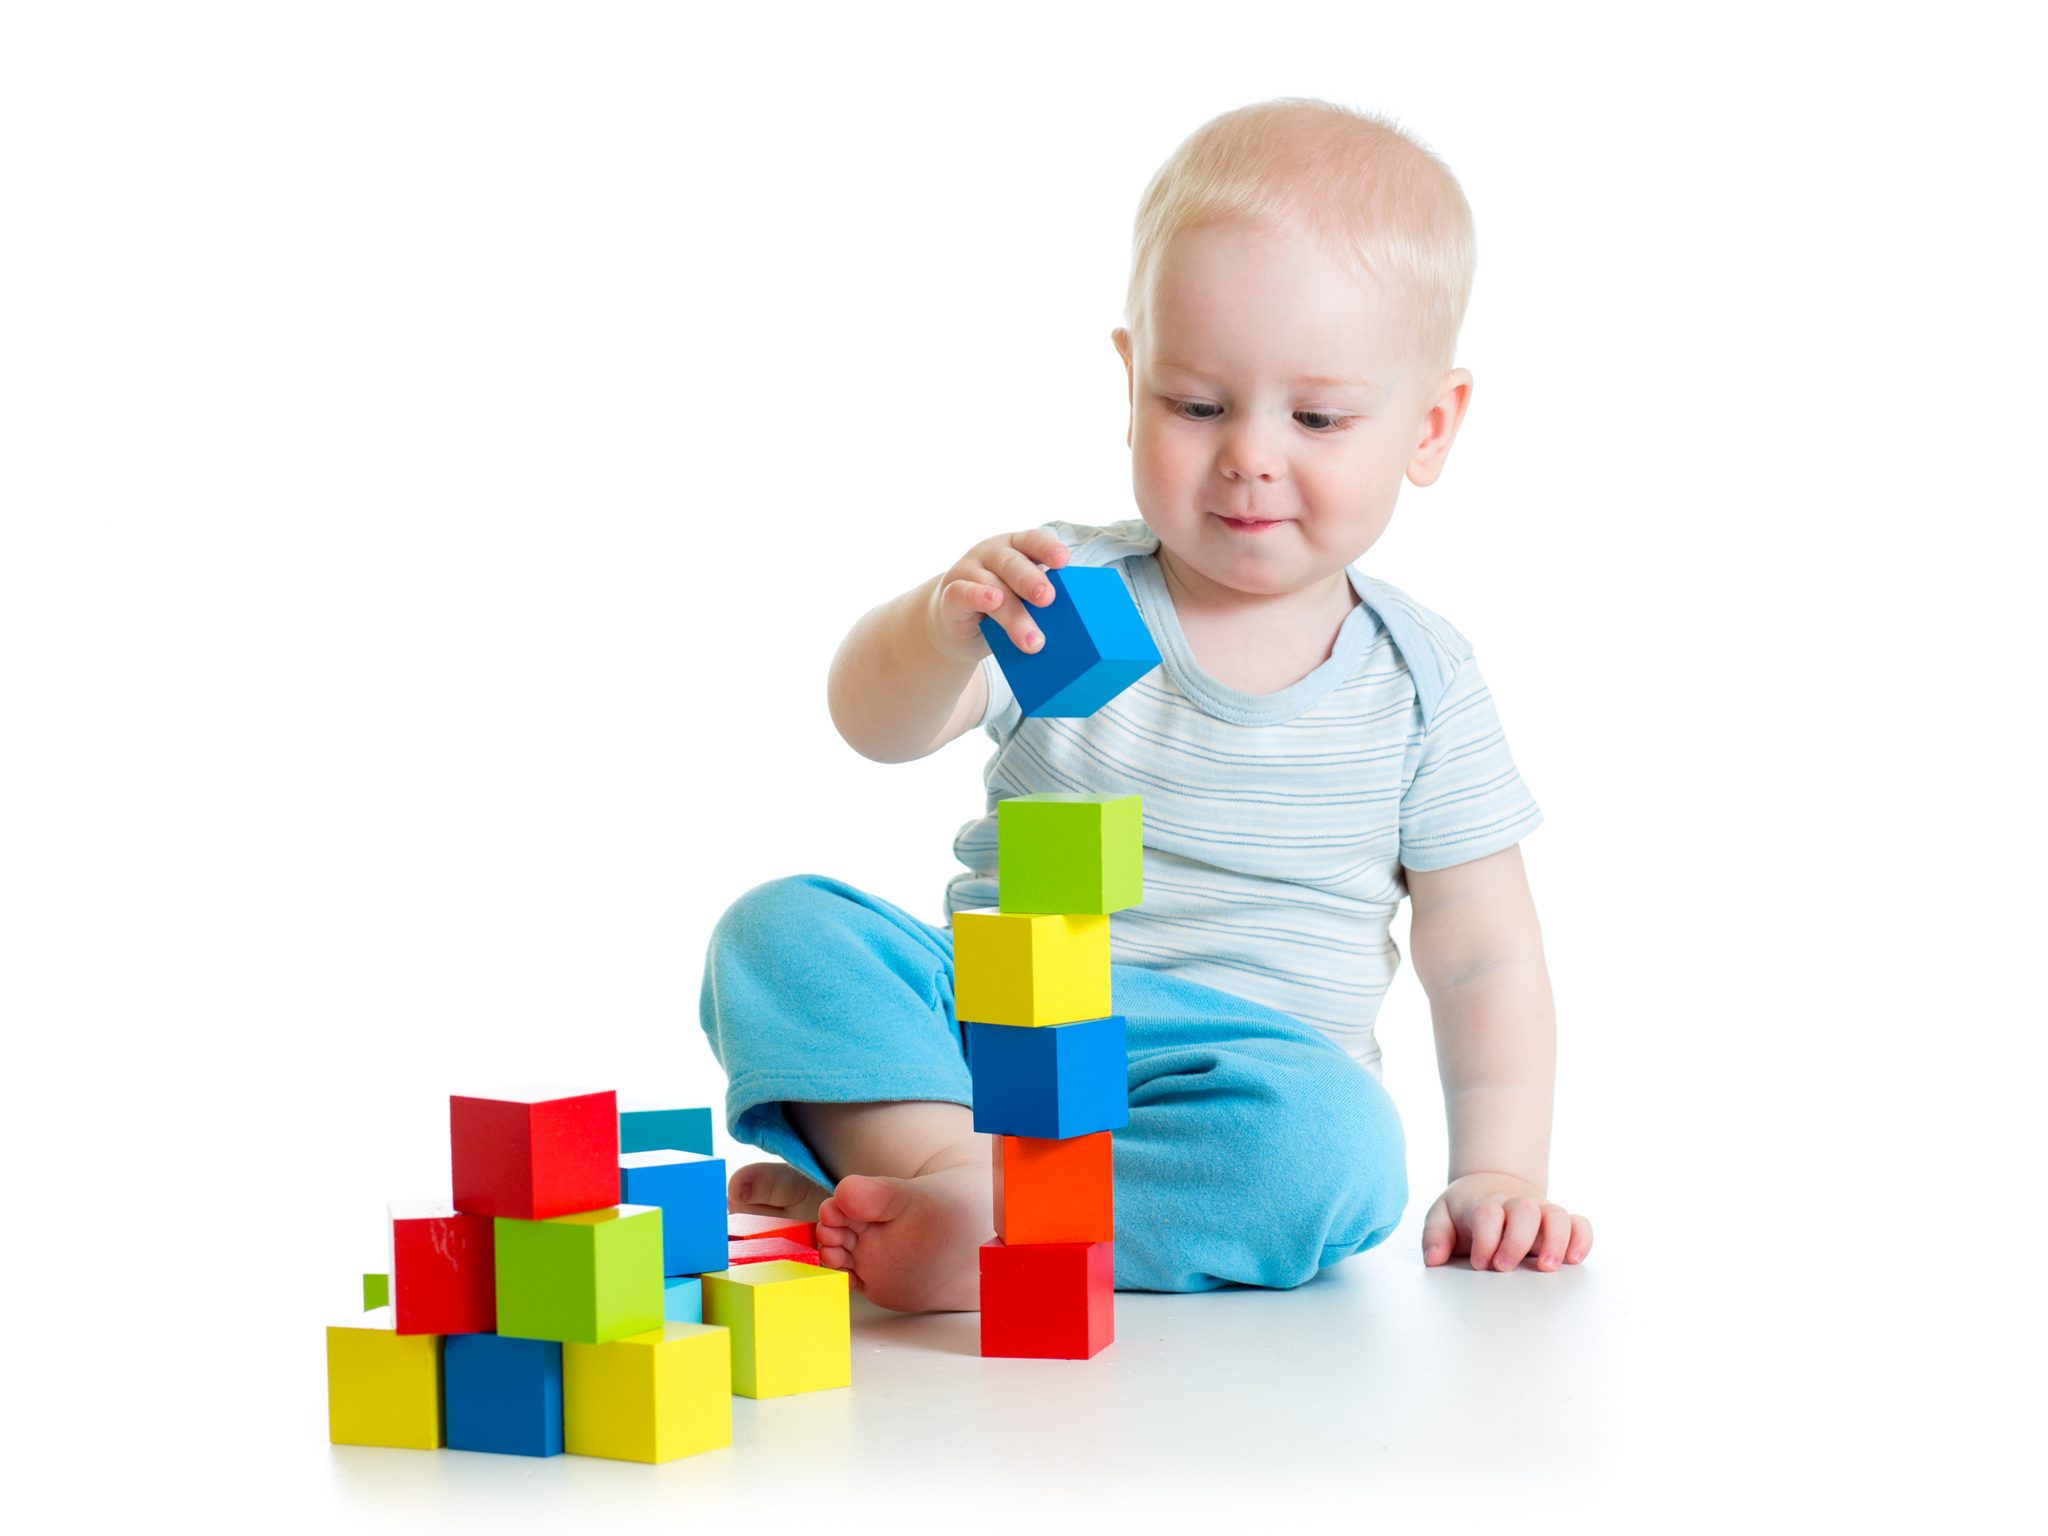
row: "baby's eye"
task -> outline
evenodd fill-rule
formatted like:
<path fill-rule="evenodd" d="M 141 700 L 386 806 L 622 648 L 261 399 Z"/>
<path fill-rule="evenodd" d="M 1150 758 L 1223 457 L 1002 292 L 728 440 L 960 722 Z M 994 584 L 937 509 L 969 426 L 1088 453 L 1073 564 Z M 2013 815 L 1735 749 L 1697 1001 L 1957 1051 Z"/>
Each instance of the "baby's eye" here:
<path fill-rule="evenodd" d="M 1314 432 L 1325 434 L 1347 428 L 1351 422 L 1349 417 L 1333 413 L 1304 411 L 1294 413 L 1297 420 Z M 1173 413 L 1191 421 L 1206 422 L 1215 420 L 1222 411 L 1209 402 L 1168 400 L 1168 407 Z"/>

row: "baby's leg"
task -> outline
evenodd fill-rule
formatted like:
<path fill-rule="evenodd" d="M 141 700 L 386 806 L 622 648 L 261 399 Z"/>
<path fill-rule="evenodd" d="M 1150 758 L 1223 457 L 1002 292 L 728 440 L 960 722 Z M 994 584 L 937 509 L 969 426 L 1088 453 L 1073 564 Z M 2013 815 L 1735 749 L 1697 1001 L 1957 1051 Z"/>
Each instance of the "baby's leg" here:
<path fill-rule="evenodd" d="M 854 1288 L 882 1306 L 901 1311 L 974 1310 L 979 1306 L 978 1249 L 993 1236 L 992 1167 L 987 1136 L 973 1132 L 971 1111 L 963 1105 L 936 1102 L 850 1104 L 802 1103 L 788 1105 L 790 1116 L 836 1181 L 832 1194 L 822 1201 L 817 1228 L 821 1262 L 851 1272 Z"/>
<path fill-rule="evenodd" d="M 1129 1023 L 1130 1125 L 1113 1139 L 1116 1209 L 1116 1282 L 1122 1290 L 1195 1291 L 1233 1284 L 1291 1288 L 1313 1278 L 1320 1270 L 1384 1240 L 1397 1227 L 1407 1196 L 1404 1141 L 1395 1108 L 1379 1081 L 1311 1027 L 1261 1005 L 1153 971 L 1119 966 L 1114 971 L 1114 1001 Z"/>
<path fill-rule="evenodd" d="M 713 937 L 705 974 L 701 1020 L 729 1079 L 728 1116 L 736 1136 L 786 1158 L 791 1167 L 761 1163 L 738 1170 L 729 1189 L 731 1207 L 818 1218 L 821 1260 L 851 1272 L 856 1286 L 880 1304 L 900 1310 L 971 1309 L 977 1304 L 977 1248 L 993 1231 L 988 1141 L 971 1129 L 969 1080 L 951 1012 L 950 944 L 944 932 L 839 882 L 809 876 L 771 882 L 746 894 L 726 913 Z"/>

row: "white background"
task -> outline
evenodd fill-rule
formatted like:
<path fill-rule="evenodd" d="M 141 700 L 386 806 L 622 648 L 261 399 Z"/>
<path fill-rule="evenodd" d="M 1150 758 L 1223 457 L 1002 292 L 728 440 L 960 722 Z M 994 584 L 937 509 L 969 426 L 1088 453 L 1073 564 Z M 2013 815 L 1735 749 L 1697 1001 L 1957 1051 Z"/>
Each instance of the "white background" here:
<path fill-rule="evenodd" d="M 355 5 L 12 6 L 0 24 L 0 963 L 7 1071 L 15 1442 L 69 1499 L 157 1505 L 170 1487 L 290 1526 L 369 1518 L 326 1470 L 318 1327 L 379 1255 L 381 1202 L 446 1188 L 445 1095 L 466 1085 L 563 1080 L 714 1101 L 721 1085 L 695 1020 L 703 943 L 723 906 L 760 879 L 818 869 L 935 916 L 954 829 L 980 809 L 979 737 L 913 766 L 869 765 L 837 741 L 822 704 L 826 662 L 851 620 L 998 529 L 1132 515 L 1117 325 L 1137 194 L 1178 140 L 1217 111 L 1284 94 L 1389 111 L 1445 155 L 1475 206 L 1482 257 L 1462 349 L 1475 403 L 1442 483 L 1409 495 L 1365 566 L 1450 617 L 1474 642 L 1547 825 L 1525 845 L 1561 1008 L 1552 1190 L 1598 1228 L 1587 1272 L 1631 1325 L 1602 1442 L 1547 1484 L 1471 1445 L 1453 1486 L 1408 1489 L 1441 1519 L 1528 1520 L 1717 1498 L 1956 1509 L 1992 1495 L 2038 1432 L 2039 1322 L 2040 828 L 2041 39 L 2017 8 L 1142 6 L 739 7 Z M 1420 1212 L 1440 1187 L 1444 1143 L 1424 999 L 1405 974 L 1380 1024 Z M 1360 1265 L 1419 1266 L 1413 1225 Z M 1400 1467 L 1336 1468 L 1391 1498 Z"/>

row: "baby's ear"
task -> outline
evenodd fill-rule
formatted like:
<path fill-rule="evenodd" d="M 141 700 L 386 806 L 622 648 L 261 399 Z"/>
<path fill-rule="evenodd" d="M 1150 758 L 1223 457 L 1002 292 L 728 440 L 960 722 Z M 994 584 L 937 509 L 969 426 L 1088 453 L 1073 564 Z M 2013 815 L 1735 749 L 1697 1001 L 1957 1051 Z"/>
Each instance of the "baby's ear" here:
<path fill-rule="evenodd" d="M 1127 419 L 1126 446 L 1130 447 L 1133 443 L 1134 421 L 1134 373 L 1132 339 L 1129 331 L 1123 327 L 1116 327 L 1111 334 L 1112 342 L 1123 361 L 1126 371 L 1127 393 L 1127 405 L 1130 409 L 1130 415 Z"/>
<path fill-rule="evenodd" d="M 1448 371 L 1435 388 L 1433 400 L 1420 421 L 1415 451 L 1406 469 L 1407 480 L 1419 487 L 1431 485 L 1440 475 L 1469 403 L 1473 382 L 1470 372 L 1461 368 Z"/>

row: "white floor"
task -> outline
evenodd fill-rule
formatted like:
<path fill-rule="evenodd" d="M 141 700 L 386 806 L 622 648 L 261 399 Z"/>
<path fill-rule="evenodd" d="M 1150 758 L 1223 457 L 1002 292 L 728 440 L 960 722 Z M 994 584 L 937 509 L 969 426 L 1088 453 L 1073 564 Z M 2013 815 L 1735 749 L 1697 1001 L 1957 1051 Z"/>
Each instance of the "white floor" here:
<path fill-rule="evenodd" d="M 733 1448 L 650 1469 L 562 1456 L 542 1465 L 468 1454 L 331 1449 L 336 1504 L 371 1521 L 470 1505 L 528 1519 L 659 1516 L 710 1503 L 733 1507 L 807 1488 L 856 1512 L 906 1504 L 939 1510 L 986 1498 L 990 1519 L 1043 1501 L 1123 1499 L 1149 1483 L 1164 1501 L 1267 1496 L 1278 1487 L 1354 1481 L 1415 1487 L 1464 1474 L 1473 1446 L 1484 1446 L 1495 1477 L 1595 1479 L 1610 1441 L 1607 1352 L 1621 1319 L 1617 1290 L 1598 1269 L 1504 1277 L 1449 1270 L 1425 1272 L 1408 1244 L 1348 1262 L 1292 1293 L 1243 1290 L 1193 1295 L 1119 1294 L 1114 1345 L 1090 1362 L 982 1360 L 974 1314 L 897 1316 L 856 1301 L 853 1389 L 757 1403 L 735 1398 Z"/>

